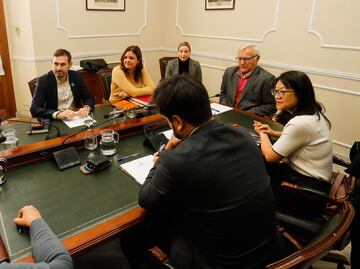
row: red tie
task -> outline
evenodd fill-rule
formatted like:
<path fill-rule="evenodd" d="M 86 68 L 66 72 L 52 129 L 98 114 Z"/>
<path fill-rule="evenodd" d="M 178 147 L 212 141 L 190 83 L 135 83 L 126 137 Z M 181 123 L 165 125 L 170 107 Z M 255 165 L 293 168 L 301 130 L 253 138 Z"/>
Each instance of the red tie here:
<path fill-rule="evenodd" d="M 239 100 L 240 102 L 240 97 L 241 93 L 245 86 L 249 76 L 240 76 L 238 83 L 236 96 L 235 101 L 235 106 L 233 107 L 237 108 L 238 106 Z"/>

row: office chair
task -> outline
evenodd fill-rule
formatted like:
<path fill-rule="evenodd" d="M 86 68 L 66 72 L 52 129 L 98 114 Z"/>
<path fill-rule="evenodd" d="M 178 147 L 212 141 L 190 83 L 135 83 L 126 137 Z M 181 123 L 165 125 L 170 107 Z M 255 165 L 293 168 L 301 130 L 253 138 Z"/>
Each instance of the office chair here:
<path fill-rule="evenodd" d="M 349 201 L 346 201 L 337 207 L 337 213 L 325 221 L 319 226 L 314 226 L 316 233 L 309 239 L 307 243 L 299 244 L 295 239 L 296 245 L 296 251 L 284 258 L 278 261 L 271 263 L 265 267 L 269 269 L 306 268 L 310 268 L 312 264 L 318 261 L 328 254 L 330 250 L 334 249 L 340 243 L 346 238 L 351 223 L 355 214 L 354 209 Z M 168 259 L 166 254 L 156 246 L 148 250 L 148 253 L 164 268 L 173 268 L 167 263 Z M 285 230 L 289 228 L 285 226 Z"/>
<path fill-rule="evenodd" d="M 163 57 L 159 59 L 160 72 L 161 76 L 161 80 L 165 78 L 166 67 L 168 62 L 168 61 L 178 58 L 176 57 Z"/>
<path fill-rule="evenodd" d="M 267 266 L 266 268 L 270 269 L 303 268 L 309 268 L 312 264 L 326 256 L 330 250 L 334 249 L 338 244 L 342 242 L 347 235 L 349 228 L 354 217 L 354 209 L 349 201 L 345 201 L 337 207 L 337 213 L 324 222 L 314 236 L 305 244 L 304 244 L 302 249 L 298 250 L 286 257 Z M 285 227 L 286 230 L 289 227 Z"/>
<path fill-rule="evenodd" d="M 282 182 L 280 196 L 284 203 L 280 202 L 277 206 L 277 211 L 276 216 L 278 223 L 282 226 L 286 227 L 287 232 L 293 236 L 302 244 L 306 244 L 310 241 L 312 237 L 320 232 L 323 226 L 334 213 L 333 210 L 340 206 L 343 203 L 341 201 L 332 199 L 327 193 L 307 187 L 300 186 L 286 182 Z M 321 260 L 334 263 L 337 263 L 337 268 L 340 269 L 344 268 L 344 265 L 350 265 L 350 264 L 347 258 L 341 254 L 330 251 Z M 357 173 L 352 173 L 350 169 L 358 165 L 356 162 L 352 163 L 339 159 L 334 156 L 333 162 L 347 169 L 346 171 L 352 175 L 357 177 Z M 337 243 L 332 250 L 343 250 L 350 241 L 350 228 Z M 350 192 L 346 202 L 352 203 L 352 195 Z M 352 224 L 353 230 L 357 226 Z M 360 191 L 355 188 L 355 191 L 359 192 Z"/>
<path fill-rule="evenodd" d="M 112 68 L 106 68 L 99 70 L 97 73 L 98 76 L 100 76 L 102 83 L 103 87 L 104 99 L 107 100 L 109 99 L 111 91 L 112 72 Z"/>
<path fill-rule="evenodd" d="M 28 84 L 31 94 L 32 98 L 34 95 L 35 90 L 36 86 L 38 77 L 37 79 L 37 77 L 33 79 L 28 82 Z"/>

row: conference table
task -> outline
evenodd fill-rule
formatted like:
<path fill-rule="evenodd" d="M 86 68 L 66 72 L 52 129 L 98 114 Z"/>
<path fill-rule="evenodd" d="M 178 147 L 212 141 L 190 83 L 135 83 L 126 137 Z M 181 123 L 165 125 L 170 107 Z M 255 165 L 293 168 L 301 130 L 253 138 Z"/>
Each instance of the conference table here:
<path fill-rule="evenodd" d="M 47 134 L 26 135 L 28 124 L 22 123 L 16 123 L 9 125 L 16 130 L 19 143 L 17 148 L 0 150 L 0 156 L 8 159 L 9 169 L 6 175 L 8 181 L 0 187 L 0 219 L 1 223 L 0 232 L 11 259 L 19 262 L 32 261 L 29 236 L 25 234 L 19 234 L 13 219 L 18 209 L 27 204 L 32 204 L 39 208 L 44 218 L 72 255 L 83 253 L 96 246 L 119 235 L 126 230 L 143 221 L 146 216 L 145 211 L 138 206 L 137 199 L 140 186 L 128 175 L 119 168 L 118 157 L 138 153 L 137 158 L 154 153 L 151 149 L 142 144 L 146 137 L 142 129 L 150 127 L 159 130 L 165 130 L 167 123 L 161 115 L 152 113 L 141 118 L 123 121 L 116 119 L 105 122 L 97 127 L 82 132 L 68 139 L 64 145 L 61 144 L 67 136 L 78 131 L 83 127 L 71 129 L 59 121 L 51 122 L 59 128 L 62 136 L 44 141 Z M 87 150 L 84 149 L 84 135 L 90 132 L 99 135 L 100 130 L 107 128 L 115 130 L 120 134 L 116 155 L 109 157 L 112 163 L 109 168 L 89 175 L 82 174 L 78 165 L 60 172 L 52 157 L 52 152 L 67 146 L 74 146 L 77 150 L 82 164 L 86 162 Z M 235 124 L 252 129 L 253 119 L 268 123 L 275 129 L 280 130 L 282 126 L 267 119 L 239 110 L 231 110 L 214 117 L 223 122 Z M 113 108 L 109 105 L 102 105 L 95 108 L 94 117 L 98 124 L 104 121 L 104 115 L 108 114 Z M 95 151 L 100 155 L 98 147 Z M 8 125 L 2 125 L 3 130 Z M 52 133 L 57 131 L 53 128 Z"/>

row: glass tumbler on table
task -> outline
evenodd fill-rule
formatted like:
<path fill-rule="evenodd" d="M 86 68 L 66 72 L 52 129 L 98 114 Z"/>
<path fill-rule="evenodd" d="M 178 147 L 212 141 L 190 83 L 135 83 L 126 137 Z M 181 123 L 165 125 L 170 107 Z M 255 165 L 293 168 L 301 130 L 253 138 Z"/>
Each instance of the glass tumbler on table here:
<path fill-rule="evenodd" d="M 98 144 L 97 138 L 96 135 L 90 134 L 85 137 L 85 148 L 89 150 L 88 158 L 93 158 L 95 157 L 94 150 L 97 148 Z"/>
<path fill-rule="evenodd" d="M 90 112 L 87 117 L 84 118 L 84 125 L 88 128 L 90 128 L 93 124 L 94 122 L 93 117 L 93 113 Z"/>

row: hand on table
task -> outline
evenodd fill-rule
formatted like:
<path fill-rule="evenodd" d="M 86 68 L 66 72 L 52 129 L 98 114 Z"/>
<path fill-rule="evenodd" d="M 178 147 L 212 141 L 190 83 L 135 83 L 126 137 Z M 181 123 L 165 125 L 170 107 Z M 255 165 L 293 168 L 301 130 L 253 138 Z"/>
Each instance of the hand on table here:
<path fill-rule="evenodd" d="M 65 120 L 69 120 L 75 117 L 75 112 L 71 110 L 60 111 L 56 116 L 56 119 Z"/>
<path fill-rule="evenodd" d="M 78 113 L 79 117 L 84 118 L 88 116 L 90 112 L 90 108 L 87 106 L 83 106 L 85 107 L 80 108 L 77 113 Z"/>
<path fill-rule="evenodd" d="M 120 99 L 124 99 L 130 96 L 128 95 L 130 94 L 125 93 L 127 92 L 121 91 L 118 95 L 118 96 Z"/>
<path fill-rule="evenodd" d="M 35 207 L 31 205 L 27 205 L 20 209 L 18 213 L 16 219 L 15 217 L 14 222 L 18 225 L 28 227 L 30 227 L 31 224 L 34 220 L 42 218 L 40 213 L 38 209 Z"/>

